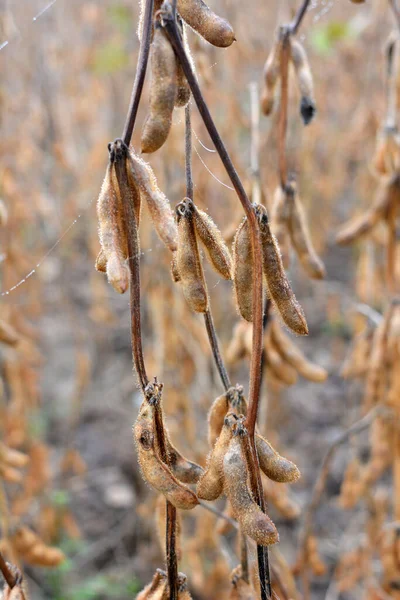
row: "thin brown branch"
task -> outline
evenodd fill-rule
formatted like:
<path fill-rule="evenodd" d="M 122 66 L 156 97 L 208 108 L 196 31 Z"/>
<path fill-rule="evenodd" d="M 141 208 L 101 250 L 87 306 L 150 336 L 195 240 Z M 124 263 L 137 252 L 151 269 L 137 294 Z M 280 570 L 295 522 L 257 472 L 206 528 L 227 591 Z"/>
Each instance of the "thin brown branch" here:
<path fill-rule="evenodd" d="M 0 569 L 5 580 L 10 589 L 11 589 L 15 586 L 17 582 L 15 577 L 11 571 L 1 552 L 0 553 Z"/>
<path fill-rule="evenodd" d="M 291 24 L 289 26 L 289 30 L 291 35 L 295 35 L 297 32 L 307 11 L 310 1 L 311 0 L 304 0 L 295 17 Z"/>
<path fill-rule="evenodd" d="M 217 509 L 213 506 L 201 500 L 199 500 L 199 505 L 210 512 L 223 519 L 230 523 L 235 529 L 239 529 L 238 523 L 233 519 Z"/>
<path fill-rule="evenodd" d="M 278 152 L 279 172 L 280 182 L 282 189 L 285 189 L 287 182 L 287 166 L 286 143 L 288 112 L 288 80 L 289 68 L 290 46 L 290 37 L 288 29 L 283 27 L 280 35 L 282 36 L 281 43 L 280 78 L 281 84 L 280 103 L 280 107 L 278 127 Z"/>
<path fill-rule="evenodd" d="M 261 380 L 260 376 L 263 332 L 262 324 L 263 310 L 262 290 L 263 286 L 262 269 L 262 254 L 259 228 L 255 213 L 212 118 L 197 82 L 179 35 L 171 10 L 167 7 L 163 14 L 163 25 L 185 74 L 195 101 L 204 123 L 236 192 L 246 214 L 250 227 L 252 248 L 254 259 L 253 310 L 253 338 L 250 371 L 249 398 L 249 408 L 246 423 L 253 449 L 253 461 L 255 476 L 252 481 L 252 491 L 261 508 L 263 495 L 258 462 L 254 441 L 254 435 L 257 418 Z M 271 597 L 270 579 L 268 565 L 268 548 L 258 546 L 258 559 L 261 588 L 261 599 L 265 600 Z"/>
<path fill-rule="evenodd" d="M 146 73 L 150 49 L 153 11 L 154 0 L 146 0 L 142 38 L 139 51 L 136 74 L 126 121 L 123 133 L 122 138 L 127 146 L 130 144 L 142 92 Z"/>

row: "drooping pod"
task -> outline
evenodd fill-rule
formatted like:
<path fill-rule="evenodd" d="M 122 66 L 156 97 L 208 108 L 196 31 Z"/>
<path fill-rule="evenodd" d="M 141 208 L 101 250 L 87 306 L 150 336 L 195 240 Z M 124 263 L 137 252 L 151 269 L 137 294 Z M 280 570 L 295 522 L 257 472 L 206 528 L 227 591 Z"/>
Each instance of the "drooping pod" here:
<path fill-rule="evenodd" d="M 264 345 L 265 355 L 265 363 L 271 370 L 274 377 L 284 384 L 289 386 L 295 384 L 297 380 L 297 372 L 291 365 L 284 361 L 273 345 L 269 331 L 265 336 Z"/>
<path fill-rule="evenodd" d="M 296 333 L 300 335 L 308 335 L 308 329 L 304 314 L 291 288 L 284 269 L 277 244 L 275 239 L 271 232 L 268 221 L 267 211 L 261 204 L 255 207 L 256 214 L 259 222 L 263 255 L 263 268 L 267 284 L 269 296 L 274 304 L 286 325 Z"/>
<path fill-rule="evenodd" d="M 280 40 L 276 40 L 265 63 L 263 73 L 265 85 L 262 92 L 261 101 L 261 106 L 263 114 L 267 116 L 271 114 L 273 110 L 275 101 L 275 89 L 280 77 L 280 63 L 281 49 L 282 45 Z"/>
<path fill-rule="evenodd" d="M 264 513 L 254 501 L 247 484 L 248 474 L 245 460 L 243 456 L 239 436 L 234 436 L 231 440 L 223 461 L 224 490 L 231 504 L 233 512 L 242 529 L 242 532 L 250 537 L 259 545 L 265 546 L 273 544 L 279 541 L 279 536 L 275 526 L 269 517 Z"/>
<path fill-rule="evenodd" d="M 5 321 L 0 319 L 0 342 L 12 346 L 16 346 L 20 340 L 20 336 L 14 327 Z"/>
<path fill-rule="evenodd" d="M 194 221 L 196 232 L 206 252 L 207 257 L 214 268 L 224 279 L 229 280 L 232 278 L 232 260 L 228 249 L 223 239 L 220 231 L 210 216 L 203 211 L 198 209 L 193 203 Z"/>
<path fill-rule="evenodd" d="M 115 290 L 119 293 L 123 293 L 128 289 L 129 283 L 129 269 L 126 262 L 128 256 L 126 234 L 126 229 L 123 216 L 123 209 L 118 190 L 115 184 L 115 176 L 113 176 L 113 164 L 109 164 L 98 200 L 97 205 L 97 212 L 99 227 L 99 236 L 103 254 L 96 263 L 98 270 L 106 270 L 108 280 Z"/>
<path fill-rule="evenodd" d="M 391 176 L 400 169 L 400 136 L 397 127 L 390 127 L 386 126 L 378 135 L 376 148 L 372 162 L 372 167 L 379 176 Z"/>
<path fill-rule="evenodd" d="M 311 122 L 315 114 L 316 110 L 313 87 L 313 80 L 311 71 L 306 52 L 300 42 L 292 37 L 290 37 L 290 57 L 294 67 L 296 74 L 301 97 L 300 111 L 304 124 L 307 125 Z"/>
<path fill-rule="evenodd" d="M 169 458 L 169 465 L 172 472 L 179 481 L 189 484 L 196 484 L 205 470 L 199 465 L 189 460 L 180 453 L 172 444 L 167 434 L 167 451 Z"/>
<path fill-rule="evenodd" d="M 141 196 L 146 202 L 155 228 L 160 238 L 169 249 L 174 253 L 177 249 L 177 228 L 173 213 L 169 201 L 157 185 L 157 181 L 151 166 L 136 155 L 132 149 L 129 151 L 129 163 L 132 175 L 139 188 Z"/>
<path fill-rule="evenodd" d="M 271 230 L 277 241 L 281 254 L 282 263 L 285 269 L 289 267 L 290 257 L 290 240 L 288 228 L 289 210 L 288 211 L 287 192 L 280 186 L 278 186 L 275 191 L 271 211 Z"/>
<path fill-rule="evenodd" d="M 213 448 L 221 432 L 224 422 L 224 420 L 229 408 L 227 393 L 225 392 L 214 400 L 209 411 L 208 416 L 208 441 L 211 448 Z"/>
<path fill-rule="evenodd" d="M 180 277 L 180 281 L 185 298 L 192 310 L 196 312 L 206 312 L 208 308 L 208 299 L 196 236 L 194 224 L 193 204 L 188 198 L 177 205 L 176 212 L 178 227 L 178 247 L 176 257 L 177 270 Z"/>
<path fill-rule="evenodd" d="M 247 218 L 245 216 L 236 233 L 233 244 L 234 274 L 234 286 L 237 303 L 240 314 L 247 321 L 252 322 L 253 318 L 253 274 L 254 270 L 253 255 L 251 241 L 250 230 Z"/>
<path fill-rule="evenodd" d="M 174 251 L 172 256 L 171 263 L 171 274 L 172 280 L 176 283 L 180 282 L 181 279 L 180 276 L 177 265 L 177 255 L 176 251 Z"/>
<path fill-rule="evenodd" d="M 255 440 L 260 467 L 266 476 L 275 481 L 281 483 L 291 483 L 297 481 L 300 476 L 300 471 L 294 463 L 280 455 L 271 445 L 268 441 L 258 434 L 255 435 Z"/>
<path fill-rule="evenodd" d="M 136 600 L 167 600 L 169 596 L 168 589 L 168 585 L 167 576 L 166 572 L 161 570 L 162 569 L 157 569 L 155 573 L 151 582 L 136 596 Z"/>
<path fill-rule="evenodd" d="M 228 414 L 225 418 L 221 432 L 208 458 L 206 470 L 200 479 L 197 485 L 196 492 L 199 498 L 210 501 L 215 500 L 221 495 L 224 486 L 223 483 L 224 478 L 223 471 L 223 461 L 233 434 L 233 429 L 237 420 L 234 415 Z"/>
<path fill-rule="evenodd" d="M 322 367 L 308 360 L 294 344 L 290 338 L 283 331 L 276 320 L 273 320 L 269 328 L 272 343 L 284 360 L 295 369 L 303 377 L 313 382 L 319 383 L 323 382 L 327 379 L 328 375 L 327 371 Z"/>
<path fill-rule="evenodd" d="M 228 21 L 218 16 L 201 0 L 178 0 L 177 7 L 179 13 L 186 23 L 208 42 L 217 47 L 229 47 L 235 40 L 234 32 Z"/>
<path fill-rule="evenodd" d="M 191 94 L 191 90 L 181 64 L 179 60 L 177 60 L 177 71 L 176 75 L 177 83 L 177 92 L 175 102 L 175 107 L 179 108 L 187 105 L 190 99 Z M 195 70 L 194 64 L 190 50 L 187 40 L 186 30 L 179 16 L 178 17 L 178 22 L 180 27 L 182 38 L 183 45 L 185 49 L 185 53 L 189 60 L 193 71 Z"/>
<path fill-rule="evenodd" d="M 156 23 L 150 56 L 151 74 L 150 109 L 143 128 L 141 140 L 141 149 L 143 153 L 152 153 L 159 149 L 165 142 L 168 136 L 172 122 L 172 115 L 177 94 L 177 78 L 176 58 L 172 47 L 160 23 Z"/>
<path fill-rule="evenodd" d="M 153 488 L 164 495 L 168 501 L 177 508 L 189 510 L 195 507 L 198 503 L 196 495 L 187 487 L 179 481 L 175 477 L 167 466 L 162 462 L 157 453 L 155 441 L 153 421 L 151 407 L 144 402 L 134 426 L 134 436 L 137 448 L 139 464 L 144 478 Z"/>
<path fill-rule="evenodd" d="M 291 192 L 288 196 L 288 228 L 292 244 L 302 266 L 310 277 L 316 279 L 321 279 L 325 277 L 326 273 L 324 265 L 313 247 L 304 210 L 296 189 L 295 184 L 291 183 Z"/>
<path fill-rule="evenodd" d="M 232 588 L 230 593 L 229 600 L 257 600 L 257 596 L 254 590 L 249 583 L 247 583 L 243 577 L 241 564 L 234 569 L 231 574 L 231 580 Z"/>

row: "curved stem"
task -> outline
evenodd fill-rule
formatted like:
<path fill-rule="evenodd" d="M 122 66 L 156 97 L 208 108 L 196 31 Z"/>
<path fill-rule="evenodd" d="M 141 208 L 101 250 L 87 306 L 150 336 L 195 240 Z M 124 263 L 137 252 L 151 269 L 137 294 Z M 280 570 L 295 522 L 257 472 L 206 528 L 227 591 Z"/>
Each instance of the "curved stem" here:
<path fill-rule="evenodd" d="M 129 147 L 132 135 L 142 92 L 146 73 L 150 49 L 154 0 L 146 0 L 142 38 L 139 51 L 136 74 L 133 87 L 127 116 L 122 137 L 124 143 Z"/>
<path fill-rule="evenodd" d="M 295 35 L 296 34 L 306 13 L 310 0 L 304 0 L 303 3 L 299 9 L 298 12 L 289 27 L 291 35 Z"/>

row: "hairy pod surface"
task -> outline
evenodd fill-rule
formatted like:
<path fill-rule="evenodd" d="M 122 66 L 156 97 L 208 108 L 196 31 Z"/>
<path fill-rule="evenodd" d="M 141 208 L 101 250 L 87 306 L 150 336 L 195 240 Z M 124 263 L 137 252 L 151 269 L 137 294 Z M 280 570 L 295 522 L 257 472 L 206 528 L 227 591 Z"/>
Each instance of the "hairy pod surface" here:
<path fill-rule="evenodd" d="M 283 359 L 272 343 L 270 333 L 268 332 L 264 339 L 265 360 L 267 365 L 271 370 L 275 378 L 276 378 L 286 385 L 290 386 L 295 384 L 297 380 L 297 373 L 295 369 Z"/>
<path fill-rule="evenodd" d="M 321 383 L 327 380 L 328 374 L 324 368 L 308 360 L 284 332 L 277 321 L 274 319 L 270 326 L 271 342 L 285 361 L 290 365 L 304 378 L 316 383 Z"/>
<path fill-rule="evenodd" d="M 172 444 L 167 433 L 167 451 L 169 458 L 169 465 L 171 470 L 177 479 L 183 483 L 192 484 L 196 484 L 205 470 L 199 465 L 185 458 Z"/>
<path fill-rule="evenodd" d="M 143 153 L 152 153 L 159 149 L 165 142 L 169 134 L 172 122 L 172 115 L 177 95 L 177 79 L 176 57 L 171 45 L 161 25 L 158 23 L 155 28 L 150 57 L 151 75 L 150 104 L 149 113 L 147 117 L 143 128 L 141 140 L 141 149 Z"/>
<path fill-rule="evenodd" d="M 139 464 L 144 478 L 149 484 L 153 488 L 164 495 L 171 504 L 177 508 L 189 510 L 195 507 L 198 503 L 196 495 L 182 483 L 178 481 L 170 470 L 161 460 L 157 454 L 155 440 L 151 407 L 143 403 L 137 420 L 134 426 L 134 436 L 138 453 Z"/>
<path fill-rule="evenodd" d="M 233 429 L 237 420 L 235 416 L 228 414 L 225 418 L 221 432 L 208 458 L 206 470 L 198 482 L 196 491 L 199 498 L 210 501 L 215 500 L 220 496 L 223 491 L 223 465 L 224 457 L 228 449 L 233 433 Z"/>
<path fill-rule="evenodd" d="M 292 37 L 290 37 L 290 56 L 295 70 L 301 97 L 300 111 L 304 124 L 307 125 L 311 122 L 315 114 L 316 110 L 313 87 L 313 78 L 306 52 L 302 44 Z"/>
<path fill-rule="evenodd" d="M 192 310 L 196 312 L 206 312 L 208 308 L 208 299 L 197 241 L 196 237 L 192 204 L 190 200 L 184 200 L 176 206 L 176 211 L 178 226 L 178 247 L 176 257 L 177 270 L 180 276 L 180 281 L 185 298 Z"/>
<path fill-rule="evenodd" d="M 243 579 L 242 570 L 240 565 L 234 569 L 231 574 L 231 581 L 232 587 L 230 595 L 228 600 L 257 600 L 257 596 L 256 593 L 249 583 L 248 583 Z"/>
<path fill-rule="evenodd" d="M 246 463 L 243 456 L 239 436 L 233 436 L 223 461 L 224 485 L 225 492 L 231 504 L 235 517 L 241 526 L 242 532 L 252 538 L 258 545 L 267 546 L 275 543 L 279 541 L 279 536 L 274 524 L 255 502 L 249 490 L 247 481 L 248 477 Z"/>
<path fill-rule="evenodd" d="M 263 255 L 263 268 L 267 284 L 269 295 L 284 322 L 291 330 L 300 335 L 308 335 L 308 329 L 304 314 L 291 288 L 284 269 L 280 255 L 279 248 L 269 226 L 267 213 L 265 207 L 258 205 L 254 208 L 260 225 L 261 240 Z"/>
<path fill-rule="evenodd" d="M 275 481 L 281 483 L 291 483 L 297 481 L 300 476 L 300 471 L 294 463 L 280 455 L 272 446 L 268 441 L 258 434 L 255 434 L 255 441 L 260 467 L 266 476 Z"/>
<path fill-rule="evenodd" d="M 288 227 L 292 244 L 301 264 L 308 275 L 314 279 L 321 279 L 325 277 L 326 273 L 324 265 L 313 247 L 306 218 L 303 206 L 295 188 L 292 186 L 292 193 L 288 196 L 289 206 L 289 214 Z"/>
<path fill-rule="evenodd" d="M 232 279 L 232 260 L 228 249 L 217 226 L 208 214 L 193 205 L 194 221 L 196 232 L 205 249 L 207 257 L 214 268 L 224 279 L 228 280 Z"/>
<path fill-rule="evenodd" d="M 180 61 L 176 59 L 177 65 L 176 67 L 177 69 L 176 77 L 177 81 L 177 92 L 175 102 L 175 107 L 179 108 L 187 105 L 190 99 L 191 95 L 191 90 L 185 75 Z M 190 62 L 193 71 L 195 71 L 195 68 L 193 60 L 187 40 L 186 29 L 183 24 L 181 20 L 180 20 L 182 39 L 183 45 L 185 49 L 186 54 Z"/>
<path fill-rule="evenodd" d="M 275 191 L 271 211 L 271 230 L 277 241 L 281 254 L 282 263 L 285 269 L 289 268 L 290 258 L 290 238 L 288 229 L 289 211 L 286 192 L 282 188 L 281 186 L 278 186 Z"/>
<path fill-rule="evenodd" d="M 202 0 L 178 0 L 177 5 L 178 12 L 187 24 L 212 45 L 225 48 L 229 46 L 235 41 L 235 37 L 233 29 L 229 22 L 215 14 Z"/>
<path fill-rule="evenodd" d="M 253 277 L 254 273 L 253 254 L 251 242 L 250 230 L 247 218 L 245 216 L 236 233 L 233 244 L 234 274 L 234 285 L 236 298 L 239 311 L 242 317 L 247 321 L 252 322 L 253 318 Z"/>
<path fill-rule="evenodd" d="M 169 596 L 168 591 L 168 585 L 167 576 L 166 572 L 161 570 L 162 569 L 157 569 L 155 573 L 151 582 L 137 595 L 136 600 L 168 600 Z"/>
<path fill-rule="evenodd" d="M 131 149 L 128 157 L 132 175 L 138 186 L 142 197 L 146 202 L 155 228 L 159 237 L 172 253 L 177 250 L 177 241 L 178 235 L 177 228 L 173 213 L 169 201 L 163 192 L 159 189 L 155 175 L 150 165 L 137 156 Z"/>
<path fill-rule="evenodd" d="M 265 86 L 262 92 L 261 99 L 261 106 L 263 114 L 267 116 L 271 114 L 274 108 L 275 98 L 275 89 L 280 77 L 280 67 L 281 45 L 280 40 L 276 40 L 265 63 L 263 71 Z"/>
<path fill-rule="evenodd" d="M 212 404 L 208 414 L 208 441 L 211 448 L 213 448 L 221 432 L 224 422 L 225 417 L 229 409 L 227 394 L 225 391 L 225 393 L 216 398 Z"/>

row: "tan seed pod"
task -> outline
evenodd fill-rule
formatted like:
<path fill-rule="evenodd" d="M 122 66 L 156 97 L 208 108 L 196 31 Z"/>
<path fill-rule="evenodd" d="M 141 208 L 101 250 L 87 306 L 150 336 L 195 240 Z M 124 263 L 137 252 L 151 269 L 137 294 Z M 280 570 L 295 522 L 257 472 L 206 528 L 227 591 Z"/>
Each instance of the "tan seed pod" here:
<path fill-rule="evenodd" d="M 361 237 L 369 233 L 385 216 L 391 203 L 398 203 L 400 194 L 400 176 L 394 175 L 389 181 L 385 180 L 380 186 L 371 207 L 359 217 L 352 219 L 347 223 L 342 226 L 336 236 L 336 243 L 343 245 L 351 243 L 357 240 Z"/>
<path fill-rule="evenodd" d="M 231 574 L 231 582 L 232 586 L 231 591 L 229 596 L 229 600 L 257 600 L 257 595 L 256 593 L 249 583 L 247 583 L 243 578 L 242 569 L 240 565 L 234 569 Z"/>
<path fill-rule="evenodd" d="M 257 218 L 259 219 L 263 257 L 263 268 L 266 279 L 269 295 L 285 324 L 296 333 L 300 335 L 308 335 L 308 329 L 304 314 L 291 288 L 283 267 L 278 246 L 275 239 L 270 230 L 266 208 L 261 205 L 255 207 Z"/>
<path fill-rule="evenodd" d="M 229 409 L 227 394 L 223 392 L 223 394 L 216 398 L 210 408 L 208 415 L 208 441 L 211 448 L 213 448 L 221 432 L 224 422 L 225 417 Z"/>
<path fill-rule="evenodd" d="M 157 181 L 151 166 L 136 155 L 132 149 L 129 153 L 129 164 L 133 178 L 138 186 L 142 197 L 146 202 L 154 225 L 158 235 L 165 245 L 174 253 L 177 249 L 177 228 L 172 210 L 169 201 L 157 185 Z"/>
<path fill-rule="evenodd" d="M 196 495 L 187 487 L 176 479 L 168 467 L 161 460 L 156 453 L 151 406 L 144 402 L 134 426 L 134 436 L 137 448 L 139 463 L 144 479 L 156 490 L 161 493 L 177 508 L 188 510 L 194 508 L 198 503 Z"/>
<path fill-rule="evenodd" d="M 185 298 L 192 310 L 196 312 L 206 312 L 208 308 L 208 299 L 197 241 L 195 232 L 192 205 L 191 201 L 184 200 L 176 206 L 178 229 L 178 248 L 176 256 L 177 269 L 180 275 L 180 280 Z"/>
<path fill-rule="evenodd" d="M 204 471 L 202 467 L 195 463 L 190 461 L 179 453 L 179 452 L 172 444 L 167 435 L 167 451 L 169 459 L 169 466 L 175 477 L 180 481 L 184 483 L 193 484 L 197 483 Z"/>
<path fill-rule="evenodd" d="M 300 112 L 305 125 L 309 124 L 315 115 L 316 109 L 313 87 L 313 79 L 309 63 L 305 49 L 297 39 L 290 37 L 290 57 L 295 70 L 301 97 Z"/>
<path fill-rule="evenodd" d="M 175 107 L 185 107 L 188 103 L 190 99 L 191 95 L 191 90 L 185 75 L 181 64 L 179 60 L 177 60 L 177 93 L 175 101 Z M 186 29 L 180 19 L 179 19 L 181 27 L 180 27 L 182 34 L 182 39 L 183 45 L 185 49 L 186 55 L 188 57 L 193 71 L 195 71 L 194 63 L 187 40 Z"/>
<path fill-rule="evenodd" d="M 107 258 L 103 250 L 104 249 L 101 249 L 98 254 L 95 264 L 95 269 L 100 272 L 106 273 L 107 267 Z"/>
<path fill-rule="evenodd" d="M 119 293 L 123 293 L 128 289 L 129 283 L 129 270 L 126 263 L 127 255 L 126 229 L 124 224 L 121 204 L 118 191 L 115 184 L 115 176 L 112 172 L 113 167 L 108 164 L 106 174 L 97 204 L 97 213 L 99 225 L 99 236 L 102 249 L 106 259 L 106 270 L 108 279 L 115 290 Z"/>
<path fill-rule="evenodd" d="M 282 45 L 280 40 L 276 40 L 265 63 L 263 73 L 265 85 L 262 92 L 261 99 L 261 106 L 263 114 L 268 116 L 272 113 L 275 101 L 275 91 L 280 75 L 280 63 L 281 49 Z"/>
<path fill-rule="evenodd" d="M 207 257 L 214 268 L 224 279 L 228 280 L 232 279 L 232 260 L 228 249 L 223 239 L 220 231 L 210 216 L 203 211 L 198 209 L 193 203 L 194 223 L 196 232 L 205 249 Z"/>
<path fill-rule="evenodd" d="M 273 345 L 271 340 L 271 336 L 268 331 L 264 339 L 264 354 L 266 367 L 269 367 L 275 378 L 282 382 L 284 384 L 289 386 L 295 384 L 297 380 L 297 372 L 291 365 L 284 361 Z"/>
<path fill-rule="evenodd" d="M 385 366 L 387 342 L 390 329 L 391 320 L 394 308 L 392 303 L 386 312 L 383 320 L 375 330 L 372 340 L 370 360 L 369 362 L 364 397 L 364 405 L 368 410 L 383 399 L 386 386 L 386 371 Z"/>
<path fill-rule="evenodd" d="M 177 256 L 176 252 L 173 252 L 173 254 L 171 262 L 171 274 L 172 280 L 176 283 L 180 282 L 180 276 L 177 265 Z"/>
<path fill-rule="evenodd" d="M 287 486 L 288 485 L 273 481 L 269 477 L 264 477 L 264 484 L 265 498 L 268 506 L 273 505 L 280 514 L 287 520 L 294 520 L 298 518 L 302 512 L 302 509 L 296 501 L 290 497 Z"/>
<path fill-rule="evenodd" d="M 236 298 L 239 311 L 242 317 L 247 321 L 252 322 L 253 318 L 253 274 L 254 270 L 253 259 L 253 254 L 249 227 L 247 217 L 245 217 L 239 227 L 236 233 L 233 244 L 234 270 L 234 285 Z"/>
<path fill-rule="evenodd" d="M 286 270 L 289 266 L 290 260 L 290 240 L 288 228 L 289 210 L 286 193 L 280 185 L 275 190 L 271 212 L 271 232 L 274 234 L 281 252 L 281 257 L 283 265 Z"/>
<path fill-rule="evenodd" d="M 26 466 L 29 462 L 29 456 L 21 452 L 14 449 L 9 448 L 0 442 L 0 462 L 6 463 L 8 466 L 16 468 L 22 468 Z"/>
<path fill-rule="evenodd" d="M 377 143 L 374 156 L 372 160 L 372 167 L 375 173 L 379 176 L 391 176 L 396 172 L 398 172 L 400 165 L 400 136 L 397 128 L 389 127 L 385 127 L 378 135 Z"/>
<path fill-rule="evenodd" d="M 233 365 L 246 356 L 247 351 L 245 343 L 245 338 L 248 328 L 252 326 L 244 321 L 240 321 L 235 327 L 228 347 L 226 351 L 226 360 L 228 364 Z"/>
<path fill-rule="evenodd" d="M 373 328 L 368 327 L 353 339 L 352 345 L 348 354 L 346 357 L 340 372 L 341 376 L 345 379 L 349 379 L 358 377 L 362 377 L 367 374 L 371 351 L 371 345 L 374 332 Z"/>
<path fill-rule="evenodd" d="M 269 328 L 272 343 L 283 359 L 297 371 L 304 378 L 317 383 L 326 381 L 328 374 L 324 368 L 308 360 L 284 332 L 277 321 L 273 320 Z"/>
<path fill-rule="evenodd" d="M 266 476 L 274 481 L 282 483 L 291 483 L 297 481 L 300 476 L 300 472 L 296 465 L 289 460 L 281 456 L 271 445 L 268 441 L 258 434 L 255 434 L 255 441 L 260 467 Z"/>
<path fill-rule="evenodd" d="M 231 440 L 223 461 L 224 485 L 224 490 L 232 506 L 234 515 L 241 527 L 242 532 L 252 538 L 258 545 L 267 546 L 275 543 L 279 541 L 279 535 L 273 523 L 267 515 L 263 513 L 253 499 L 248 487 L 247 482 L 248 475 L 247 470 L 246 463 L 242 454 L 241 444 L 239 436 L 234 436 Z"/>
<path fill-rule="evenodd" d="M 0 226 L 4 226 L 7 224 L 8 220 L 8 211 L 6 206 L 3 200 L 0 197 Z"/>
<path fill-rule="evenodd" d="M 199 498 L 210 501 L 215 500 L 220 496 L 223 490 L 223 461 L 233 434 L 233 429 L 237 420 L 234 415 L 228 414 L 225 418 L 221 432 L 208 458 L 206 470 L 200 479 L 197 485 L 196 492 Z"/>
<path fill-rule="evenodd" d="M 47 546 L 43 543 L 39 543 L 32 547 L 23 557 L 25 561 L 33 565 L 47 567 L 56 567 L 60 565 L 65 560 L 65 556 L 63 552 L 57 548 Z"/>
<path fill-rule="evenodd" d="M 177 8 L 179 13 L 186 23 L 201 36 L 211 44 L 218 47 L 229 47 L 235 40 L 234 32 L 228 21 L 218 16 L 201 0 L 178 0 Z"/>
<path fill-rule="evenodd" d="M 292 244 L 301 264 L 309 276 L 314 279 L 321 279 L 325 277 L 326 273 L 324 265 L 316 253 L 312 243 L 303 206 L 295 188 L 294 183 L 291 186 L 292 191 L 288 194 L 289 206 L 289 211 L 288 228 Z"/>
<path fill-rule="evenodd" d="M 172 47 L 160 23 L 156 23 L 150 55 L 151 77 L 150 102 L 149 113 L 144 124 L 141 140 L 141 149 L 143 153 L 152 153 L 159 149 L 165 142 L 169 134 L 172 123 L 172 115 L 177 94 L 177 83 L 176 78 L 177 74 L 176 63 L 176 58 Z"/>
<path fill-rule="evenodd" d="M 161 570 L 162 569 L 157 569 L 155 573 L 151 582 L 136 596 L 136 600 L 168 600 L 169 595 L 168 592 L 168 585 L 167 576 L 166 572 Z"/>
<path fill-rule="evenodd" d="M 0 342 L 1 342 L 7 345 L 14 346 L 20 341 L 20 337 L 18 333 L 14 328 L 14 327 L 5 321 L 0 319 Z"/>

